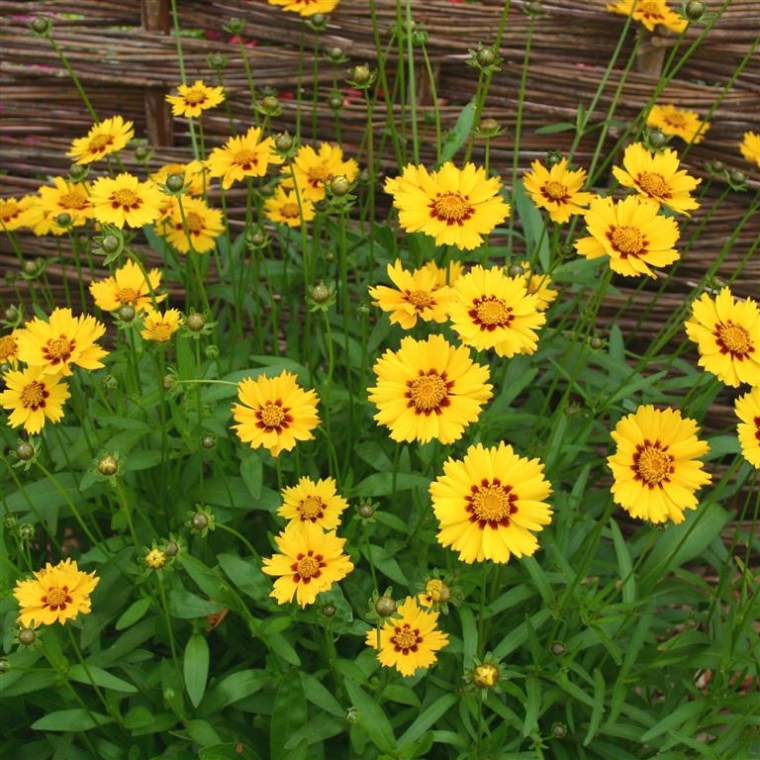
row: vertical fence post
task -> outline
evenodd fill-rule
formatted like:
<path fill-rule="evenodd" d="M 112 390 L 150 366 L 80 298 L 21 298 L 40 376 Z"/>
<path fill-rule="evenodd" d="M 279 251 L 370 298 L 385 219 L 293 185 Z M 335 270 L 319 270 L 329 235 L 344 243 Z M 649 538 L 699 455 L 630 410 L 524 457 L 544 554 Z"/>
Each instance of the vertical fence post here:
<path fill-rule="evenodd" d="M 169 93 L 164 86 L 148 85 L 145 92 L 145 107 L 147 136 L 151 145 L 158 146 L 172 146 L 174 141 L 174 132 L 171 111 L 169 105 L 165 100 L 165 95 Z M 170 14 L 168 0 L 141 0 L 141 22 L 145 31 L 166 35 L 170 29 Z"/>

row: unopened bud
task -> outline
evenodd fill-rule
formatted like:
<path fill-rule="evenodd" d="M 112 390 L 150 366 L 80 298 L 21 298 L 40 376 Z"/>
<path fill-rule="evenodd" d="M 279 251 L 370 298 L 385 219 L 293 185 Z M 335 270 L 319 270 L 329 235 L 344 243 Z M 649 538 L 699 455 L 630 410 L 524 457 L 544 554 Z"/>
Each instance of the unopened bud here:
<path fill-rule="evenodd" d="M 37 635 L 34 629 L 28 628 L 24 628 L 19 631 L 18 636 L 18 642 L 24 646 L 29 646 L 33 644 L 37 639 Z"/>
<path fill-rule="evenodd" d="M 97 464 L 98 472 L 102 475 L 108 477 L 115 475 L 118 471 L 119 467 L 119 461 L 112 455 L 108 454 L 100 459 Z"/>
<path fill-rule="evenodd" d="M 136 313 L 135 307 L 129 304 L 124 304 L 119 308 L 117 313 L 120 320 L 127 323 L 131 322 L 135 319 Z"/>
<path fill-rule="evenodd" d="M 704 3 L 697 0 L 690 0 L 685 6 L 683 10 L 684 15 L 689 21 L 694 22 L 699 21 L 703 16 L 706 9 Z"/>
<path fill-rule="evenodd" d="M 189 329 L 194 332 L 200 332 L 206 326 L 206 318 L 204 314 L 197 312 L 192 312 L 187 317 L 186 324 Z"/>
<path fill-rule="evenodd" d="M 374 607 L 377 614 L 381 617 L 389 617 L 395 613 L 397 609 L 397 604 L 393 598 L 386 596 L 381 596 L 375 602 Z"/>
<path fill-rule="evenodd" d="M 15 452 L 19 460 L 25 461 L 29 461 L 34 457 L 35 453 L 34 447 L 30 443 L 26 442 L 22 442 L 17 445 Z"/>

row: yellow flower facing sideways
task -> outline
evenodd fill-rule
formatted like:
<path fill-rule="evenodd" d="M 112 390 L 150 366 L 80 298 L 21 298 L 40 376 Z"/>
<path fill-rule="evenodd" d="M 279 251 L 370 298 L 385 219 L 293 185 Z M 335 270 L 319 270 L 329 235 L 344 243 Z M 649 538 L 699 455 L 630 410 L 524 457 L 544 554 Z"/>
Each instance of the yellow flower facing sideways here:
<path fill-rule="evenodd" d="M 333 12 L 338 6 L 339 0 L 268 0 L 270 5 L 281 7 L 283 11 L 296 13 L 303 17 L 309 17 L 318 14 L 328 14 Z"/>
<path fill-rule="evenodd" d="M 162 274 L 157 268 L 144 273 L 142 268 L 133 260 L 128 259 L 123 266 L 116 270 L 112 276 L 90 283 L 89 289 L 97 307 L 104 311 L 113 312 L 124 306 L 131 306 L 138 312 L 148 307 L 161 302 L 168 296 L 164 293 L 160 295 L 157 291 L 161 284 Z"/>
<path fill-rule="evenodd" d="M 141 336 L 145 341 L 160 342 L 165 342 L 169 341 L 182 325 L 184 320 L 178 309 L 168 309 L 161 313 L 151 305 L 146 305 L 143 317 L 143 328 L 141 331 Z"/>
<path fill-rule="evenodd" d="M 134 136 L 134 127 L 133 122 L 124 120 L 121 116 L 116 115 L 93 125 L 86 137 L 74 138 L 70 149 L 66 155 L 74 160 L 76 164 L 88 164 L 122 150 Z"/>
<path fill-rule="evenodd" d="M 611 3 L 606 6 L 607 10 L 624 15 L 632 15 L 634 20 L 639 21 L 649 32 L 654 31 L 657 26 L 662 26 L 671 31 L 679 33 L 685 30 L 689 22 L 682 16 L 671 9 L 668 5 L 667 0 L 621 0 L 617 2 Z"/>
<path fill-rule="evenodd" d="M 740 150 L 744 158 L 748 161 L 760 167 L 760 134 L 750 131 L 744 133 L 743 138 L 740 144 Z"/>
<path fill-rule="evenodd" d="M 670 136 L 678 136 L 686 142 L 696 144 L 701 143 L 710 126 L 709 122 L 703 121 L 697 112 L 687 109 L 681 109 L 671 104 L 663 105 L 653 105 L 647 117 L 647 126 L 658 129 L 664 134 Z"/>

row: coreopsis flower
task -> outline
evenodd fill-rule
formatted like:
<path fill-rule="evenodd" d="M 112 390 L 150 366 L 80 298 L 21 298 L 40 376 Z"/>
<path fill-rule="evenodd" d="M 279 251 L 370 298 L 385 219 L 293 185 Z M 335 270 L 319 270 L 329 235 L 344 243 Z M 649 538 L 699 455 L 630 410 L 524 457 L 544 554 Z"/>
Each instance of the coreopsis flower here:
<path fill-rule="evenodd" d="M 30 227 L 35 223 L 37 216 L 35 209 L 39 201 L 35 196 L 27 195 L 20 199 L 13 197 L 0 198 L 0 229 L 8 232 L 25 227 Z"/>
<path fill-rule="evenodd" d="M 119 151 L 125 147 L 134 136 L 134 126 L 132 121 L 125 121 L 121 116 L 117 115 L 93 125 L 86 137 L 75 138 L 72 143 L 71 148 L 66 155 L 74 159 L 75 164 L 87 164 Z"/>
<path fill-rule="evenodd" d="M 164 200 L 164 196 L 156 184 L 151 181 L 141 181 L 135 176 L 128 173 L 119 173 L 116 178 L 106 177 L 98 178 L 93 184 L 91 198 L 93 218 L 102 224 L 111 224 L 121 229 L 125 226 L 132 228 L 140 228 L 158 219 Z"/>
<path fill-rule="evenodd" d="M 621 0 L 617 2 L 611 3 L 606 6 L 607 10 L 624 15 L 632 15 L 633 19 L 642 23 L 647 30 L 652 31 L 658 26 L 663 26 L 672 31 L 679 33 L 685 30 L 689 22 L 682 16 L 672 10 L 668 5 L 667 0 Z"/>
<path fill-rule="evenodd" d="M 424 166 L 407 165 L 399 177 L 386 179 L 385 190 L 393 196 L 393 205 L 399 212 L 399 222 L 407 232 L 421 232 L 434 238 L 437 245 L 450 245 L 463 250 L 472 250 L 482 244 L 484 235 L 489 234 L 510 215 L 510 206 L 500 197 L 501 183 L 498 177 L 488 178 L 484 169 L 468 162 L 461 171 L 451 162 L 447 162 L 437 171 L 430 174 Z"/>
<path fill-rule="evenodd" d="M 286 604 L 295 597 L 301 607 L 314 603 L 319 593 L 326 591 L 349 574 L 355 568 L 350 558 L 344 552 L 345 539 L 338 538 L 334 531 L 325 532 L 322 528 L 310 522 L 303 523 L 291 522 L 275 539 L 279 553 L 263 560 L 262 572 L 271 576 L 278 576 L 270 595 L 280 604 Z"/>
<path fill-rule="evenodd" d="M 735 404 L 735 413 L 740 421 L 737 427 L 737 433 L 744 458 L 756 468 L 760 468 L 760 387 L 754 387 L 747 393 L 736 399 Z"/>
<path fill-rule="evenodd" d="M 112 276 L 90 283 L 89 290 L 97 306 L 104 311 L 111 312 L 116 311 L 123 306 L 132 306 L 137 312 L 161 302 L 166 298 L 166 294 L 156 293 L 160 286 L 162 275 L 160 271 L 155 268 L 146 273 L 135 261 L 128 259 L 122 267 L 116 270 Z"/>
<path fill-rule="evenodd" d="M 73 374 L 72 367 L 75 365 L 87 370 L 95 370 L 104 366 L 100 360 L 109 353 L 95 342 L 106 333 L 105 325 L 90 315 L 73 316 L 72 310 L 68 308 L 56 308 L 51 313 L 47 321 L 37 317 L 25 323 L 24 327 L 17 329 L 15 333 L 18 345 L 18 359 L 31 367 L 40 367 L 43 374 L 59 374 L 69 376 Z"/>
<path fill-rule="evenodd" d="M 387 619 L 379 630 L 373 628 L 368 631 L 366 637 L 366 645 L 378 650 L 377 659 L 385 667 L 394 667 L 404 676 L 413 676 L 419 668 L 428 668 L 437 661 L 436 653 L 447 646 L 449 642 L 448 635 L 437 628 L 439 612 L 421 609 L 413 597 L 408 597 L 397 609 L 398 616 Z"/>
<path fill-rule="evenodd" d="M 324 530 L 335 530 L 340 523 L 342 513 L 348 508 L 348 501 L 337 492 L 337 484 L 334 478 L 330 477 L 316 481 L 308 477 L 301 477 L 296 486 L 284 488 L 282 492 L 283 504 L 277 509 L 277 514 L 288 520 L 304 523 L 308 522 L 319 526 Z"/>
<path fill-rule="evenodd" d="M 454 292 L 450 286 L 440 283 L 441 273 L 438 269 L 427 266 L 411 271 L 406 270 L 399 259 L 393 264 L 388 264 L 387 273 L 395 288 L 381 285 L 369 288 L 369 295 L 374 299 L 373 304 L 379 306 L 384 312 L 390 312 L 390 322 L 399 324 L 404 329 L 412 329 L 419 319 L 439 323 L 447 322 L 449 306 L 455 298 Z"/>
<path fill-rule="evenodd" d="M 414 441 L 427 442 L 434 439 L 446 444 L 459 440 L 467 426 L 478 419 L 482 407 L 492 396 L 488 366 L 474 363 L 467 347 L 451 345 L 442 335 L 433 335 L 422 341 L 405 336 L 398 351 L 387 350 L 373 367 L 378 385 L 369 389 L 369 400 L 379 408 L 374 420 L 390 429 L 390 437 L 396 441 Z"/>
<path fill-rule="evenodd" d="M 233 426 L 242 442 L 247 443 L 254 449 L 261 447 L 268 448 L 272 456 L 277 457 L 283 450 L 291 451 L 298 441 L 314 439 L 311 431 L 320 423 L 317 408 L 318 397 L 314 390 L 305 391 L 298 385 L 296 376 L 284 369 L 278 376 L 272 377 L 261 375 L 257 378 L 245 378 L 238 383 L 238 403 L 232 407 L 233 417 L 237 424 Z"/>
<path fill-rule="evenodd" d="M 698 459 L 709 451 L 709 445 L 697 437 L 697 423 L 689 418 L 683 418 L 678 410 L 670 409 L 660 410 L 650 405 L 645 405 L 620 420 L 610 435 L 618 448 L 607 460 L 614 477 L 611 489 L 613 500 L 633 517 L 658 524 L 670 520 L 677 524 L 684 520 L 684 510 L 696 508 L 699 502 L 694 492 L 711 481 L 711 475 L 703 470 L 703 462 Z"/>
<path fill-rule="evenodd" d="M 208 182 L 206 178 L 207 168 L 204 162 L 197 160 L 192 160 L 186 163 L 172 163 L 163 165 L 155 172 L 150 175 L 150 179 L 158 185 L 165 185 L 168 177 L 172 175 L 179 175 L 184 177 L 187 195 L 196 196 L 204 194 L 208 188 Z M 170 196 L 166 196 L 167 202 L 174 199 Z M 166 203 L 170 211 L 173 207 L 170 203 Z"/>
<path fill-rule="evenodd" d="M 678 154 L 670 149 L 652 153 L 641 143 L 635 143 L 628 146 L 624 153 L 622 168 L 614 166 L 612 170 L 615 178 L 622 186 L 636 190 L 641 199 L 652 202 L 658 208 L 662 205 L 675 212 L 691 216 L 688 212 L 699 207 L 699 203 L 691 197 L 690 193 L 700 184 L 701 179 L 690 176 L 686 170 L 679 170 Z"/>
<path fill-rule="evenodd" d="M 290 166 L 281 168 L 284 175 L 281 185 L 289 190 L 296 182 L 302 202 L 306 200 L 317 202 L 326 198 L 326 186 L 336 177 L 345 177 L 350 184 L 355 180 L 359 172 L 359 165 L 353 158 L 345 159 L 341 145 L 322 141 L 316 151 L 312 146 L 303 145 L 297 151 Z"/>
<path fill-rule="evenodd" d="M 18 343 L 14 332 L 8 335 L 0 336 L 0 367 L 9 367 L 15 369 L 18 363 Z"/>
<path fill-rule="evenodd" d="M 143 561 L 148 568 L 154 570 L 158 570 L 163 568 L 167 565 L 168 559 L 166 552 L 156 547 L 153 547 L 147 551 L 143 559 Z"/>
<path fill-rule="evenodd" d="M 264 206 L 264 214 L 270 221 L 292 227 L 299 227 L 304 222 L 311 222 L 315 216 L 315 210 L 313 202 L 307 199 L 298 197 L 295 191 L 289 191 L 279 185 L 272 196 L 266 199 Z"/>
<path fill-rule="evenodd" d="M 464 272 L 464 266 L 461 262 L 452 260 L 444 267 L 440 267 L 432 260 L 424 263 L 424 268 L 429 270 L 436 275 L 436 286 L 452 285 Z"/>
<path fill-rule="evenodd" d="M 705 292 L 692 305 L 692 314 L 685 323 L 686 335 L 697 345 L 700 357 L 699 366 L 712 373 L 725 385 L 737 387 L 743 383 L 760 387 L 760 309 L 753 299 L 735 300 L 728 287 L 722 289 L 715 298 Z"/>
<path fill-rule="evenodd" d="M 215 148 L 211 153 L 206 162 L 209 178 L 221 178 L 223 189 L 228 190 L 236 182 L 252 177 L 261 177 L 265 175 L 270 165 L 282 163 L 282 159 L 276 154 L 273 137 L 263 138 L 261 128 L 252 127 L 243 135 L 230 137 L 224 146 Z"/>
<path fill-rule="evenodd" d="M 523 183 L 533 202 L 539 207 L 548 211 L 551 220 L 562 225 L 574 215 L 581 214 L 595 196 L 593 193 L 581 191 L 587 176 L 585 169 L 569 170 L 567 157 L 547 169 L 538 159 L 532 162 L 530 171 L 523 176 Z"/>
<path fill-rule="evenodd" d="M 155 309 L 150 303 L 145 306 L 145 312 L 143 316 L 143 328 L 140 334 L 144 340 L 154 342 L 166 342 L 170 340 L 183 324 L 184 320 L 179 310 L 172 308 L 166 310 L 162 313 Z"/>
<path fill-rule="evenodd" d="M 187 253 L 192 250 L 199 254 L 208 253 L 215 248 L 216 240 L 225 230 L 222 212 L 209 206 L 202 198 L 186 197 L 175 201 L 171 215 L 162 224 L 164 236 L 173 247 L 182 253 Z"/>
<path fill-rule="evenodd" d="M 446 610 L 448 601 L 451 599 L 451 589 L 442 579 L 435 577 L 431 577 L 426 582 L 423 591 L 416 596 L 417 602 L 422 606 L 426 608 L 442 609 Z"/>
<path fill-rule="evenodd" d="M 494 349 L 498 356 L 511 357 L 517 354 L 531 354 L 537 350 L 538 336 L 537 331 L 546 322 L 546 315 L 541 311 L 539 297 L 528 293 L 526 280 L 522 277 L 510 277 L 500 268 L 485 269 L 477 264 L 466 274 L 457 279 L 453 287 L 458 299 L 450 306 L 450 319 L 454 330 L 465 344 L 480 350 Z"/>
<path fill-rule="evenodd" d="M 434 513 L 440 524 L 437 540 L 443 546 L 459 552 L 459 558 L 466 563 L 489 560 L 499 563 L 507 563 L 512 557 L 532 556 L 538 547 L 538 540 L 534 534 L 550 523 L 552 511 L 546 501 L 552 492 L 551 484 L 545 479 L 541 460 L 520 457 L 511 446 L 501 441 L 497 447 L 486 448 L 481 444 L 470 446 L 462 460 L 450 458 L 444 463 L 444 473 L 431 483 L 430 491 Z"/>
<path fill-rule="evenodd" d="M 84 225 L 92 216 L 92 207 L 90 199 L 90 184 L 85 182 L 75 183 L 66 181 L 63 177 L 53 177 L 54 187 L 44 186 L 40 187 L 38 192 L 40 200 L 40 205 L 44 212 L 51 216 L 53 224 L 58 215 L 64 213 L 69 215 L 71 221 L 69 226 L 76 227 Z M 53 232 L 64 231 L 60 226 L 55 225 Z"/>
<path fill-rule="evenodd" d="M 296 13 L 303 17 L 309 17 L 318 14 L 328 14 L 334 11 L 340 0 L 268 0 L 270 5 L 281 7 L 284 11 Z"/>
<path fill-rule="evenodd" d="M 697 112 L 686 109 L 680 109 L 670 103 L 663 105 L 653 105 L 647 117 L 647 126 L 658 129 L 664 134 L 670 136 L 678 136 L 688 143 L 698 144 L 702 141 L 710 126 L 709 122 L 703 121 Z"/>
<path fill-rule="evenodd" d="M 193 85 L 181 84 L 177 87 L 178 95 L 165 95 L 166 101 L 171 105 L 173 115 L 189 118 L 199 118 L 204 111 L 212 108 L 224 102 L 225 97 L 224 88 L 220 86 L 206 86 L 202 80 L 196 80 Z"/>
<path fill-rule="evenodd" d="M 23 426 L 27 433 L 34 435 L 42 430 L 47 420 L 53 423 L 59 422 L 63 416 L 63 405 L 70 396 L 68 388 L 60 375 L 44 374 L 41 367 L 29 367 L 22 370 L 9 370 L 1 377 L 6 389 L 0 393 L 0 406 L 11 412 L 7 421 L 12 428 Z"/>
<path fill-rule="evenodd" d="M 680 234 L 679 228 L 675 219 L 658 214 L 659 207 L 634 195 L 617 202 L 610 198 L 599 198 L 592 201 L 584 217 L 589 235 L 576 241 L 575 248 L 582 255 L 590 259 L 609 255 L 609 265 L 614 272 L 626 276 L 636 276 L 644 274 L 656 279 L 656 273 L 649 267 L 661 267 L 672 263 L 681 257 L 675 246 Z"/>
<path fill-rule="evenodd" d="M 540 311 L 546 311 L 552 303 L 556 300 L 558 293 L 552 286 L 552 278 L 547 274 L 543 273 L 533 272 L 529 261 L 522 261 L 519 266 L 522 270 L 522 277 L 525 283 L 528 294 L 536 296 L 538 300 L 536 308 Z"/>
<path fill-rule="evenodd" d="M 744 133 L 743 138 L 740 144 L 740 150 L 744 158 L 760 167 L 760 134 L 750 131 Z"/>
<path fill-rule="evenodd" d="M 76 561 L 69 558 L 54 565 L 47 563 L 45 568 L 34 572 L 34 578 L 17 581 L 13 594 L 20 606 L 20 613 L 17 621 L 24 628 L 36 628 L 42 625 L 51 625 L 57 622 L 64 624 L 68 621 L 76 619 L 79 614 L 88 614 L 91 610 L 91 601 L 90 597 L 100 580 L 95 574 L 80 571 Z"/>

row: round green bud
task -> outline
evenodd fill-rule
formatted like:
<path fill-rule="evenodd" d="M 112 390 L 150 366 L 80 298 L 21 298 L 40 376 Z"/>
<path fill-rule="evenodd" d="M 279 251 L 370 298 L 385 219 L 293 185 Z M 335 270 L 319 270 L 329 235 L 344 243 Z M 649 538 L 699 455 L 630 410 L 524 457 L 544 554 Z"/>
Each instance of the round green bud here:
<path fill-rule="evenodd" d="M 321 611 L 324 616 L 329 618 L 334 616 L 337 612 L 337 609 L 334 604 L 330 603 L 326 603 L 321 606 Z"/>
<path fill-rule="evenodd" d="M 349 71 L 349 79 L 357 85 L 363 85 L 368 83 L 371 78 L 371 72 L 370 67 L 366 64 L 359 64 Z"/>
<path fill-rule="evenodd" d="M 102 237 L 100 245 L 104 252 L 108 254 L 115 253 L 119 248 L 121 242 L 117 236 L 111 233 L 110 233 Z"/>
<path fill-rule="evenodd" d="M 62 212 L 57 215 L 56 220 L 56 224 L 61 227 L 65 228 L 69 227 L 72 223 L 72 219 L 71 215 L 67 212 Z"/>
<path fill-rule="evenodd" d="M 185 184 L 185 179 L 184 174 L 169 174 L 166 179 L 166 186 L 168 190 L 175 193 L 179 192 L 184 188 Z"/>
<path fill-rule="evenodd" d="M 493 49 L 489 48 L 480 48 L 476 54 L 476 61 L 480 66 L 485 67 L 493 65 L 496 59 Z"/>
<path fill-rule="evenodd" d="M 202 448 L 207 449 L 213 449 L 216 444 L 216 437 L 212 434 L 207 433 L 201 437 L 201 444 Z"/>
<path fill-rule="evenodd" d="M 293 147 L 294 141 L 293 137 L 287 132 L 276 134 L 274 141 L 275 148 L 279 151 L 284 153 L 288 151 Z"/>
<path fill-rule="evenodd" d="M 172 557 L 176 556 L 179 552 L 179 546 L 176 541 L 170 540 L 166 544 L 163 550 L 165 555 L 168 557 Z"/>
<path fill-rule="evenodd" d="M 135 319 L 136 313 L 135 307 L 129 304 L 123 304 L 118 310 L 118 316 L 120 320 L 127 323 L 131 322 Z"/>
<path fill-rule="evenodd" d="M 78 164 L 71 164 L 69 171 L 69 175 L 70 179 L 74 182 L 78 182 L 82 180 L 87 176 L 88 170 L 86 166 Z"/>
<path fill-rule="evenodd" d="M 310 295 L 313 301 L 320 304 L 329 300 L 331 294 L 329 287 L 322 282 L 319 282 L 311 288 Z"/>
<path fill-rule="evenodd" d="M 28 523 L 22 523 L 18 529 L 20 538 L 25 541 L 29 541 L 34 537 L 36 532 L 34 526 Z"/>
<path fill-rule="evenodd" d="M 650 132 L 648 138 L 649 143 L 652 148 L 657 149 L 664 147 L 667 144 L 668 140 L 667 136 L 659 129 L 655 129 Z"/>
<path fill-rule="evenodd" d="M 696 0 L 691 0 L 684 6 L 684 15 L 689 21 L 694 22 L 699 21 L 704 15 L 706 8 L 705 4 Z"/>
<path fill-rule="evenodd" d="M 37 639 L 37 635 L 34 629 L 28 628 L 24 628 L 19 631 L 18 636 L 19 643 L 24 646 L 29 646 L 33 644 Z"/>
<path fill-rule="evenodd" d="M 374 605 L 375 611 L 380 617 L 389 617 L 395 613 L 397 609 L 397 604 L 393 598 L 386 596 L 380 596 L 376 601 Z"/>
<path fill-rule="evenodd" d="M 50 18 L 39 16 L 34 19 L 31 23 L 31 28 L 36 34 L 43 35 L 49 33 L 52 27 L 52 22 Z"/>
<path fill-rule="evenodd" d="M 136 160 L 142 162 L 146 161 L 150 157 L 151 151 L 147 146 L 142 145 L 135 147 L 134 155 Z"/>
<path fill-rule="evenodd" d="M 331 109 L 336 111 L 340 110 L 343 106 L 343 97 L 337 94 L 331 96 L 328 100 L 328 105 Z"/>
<path fill-rule="evenodd" d="M 164 390 L 168 391 L 173 389 L 177 384 L 177 380 L 175 376 L 171 374 L 166 374 L 162 379 L 162 386 Z"/>
<path fill-rule="evenodd" d="M 189 329 L 194 332 L 200 332 L 206 325 L 207 320 L 204 314 L 197 312 L 192 312 L 187 317 L 186 323 Z"/>
<path fill-rule="evenodd" d="M 201 512 L 197 512 L 199 513 L 195 513 L 191 519 L 191 526 L 194 530 L 201 531 L 207 528 L 209 524 L 209 520 L 207 515 Z"/>
<path fill-rule="evenodd" d="M 372 504 L 367 503 L 363 503 L 358 507 L 358 512 L 361 517 L 365 519 L 369 519 L 373 517 L 375 513 L 375 510 Z"/>
<path fill-rule="evenodd" d="M 118 471 L 119 467 L 119 463 L 117 458 L 110 454 L 103 456 L 98 462 L 97 465 L 98 472 L 105 477 L 109 477 L 115 475 Z"/>
<path fill-rule="evenodd" d="M 22 442 L 17 445 L 15 452 L 19 460 L 28 461 L 32 459 L 35 454 L 35 450 L 31 443 L 26 442 Z"/>
<path fill-rule="evenodd" d="M 342 197 L 348 194 L 352 188 L 352 183 L 346 176 L 339 175 L 332 178 L 330 182 L 330 189 L 334 196 Z"/>

